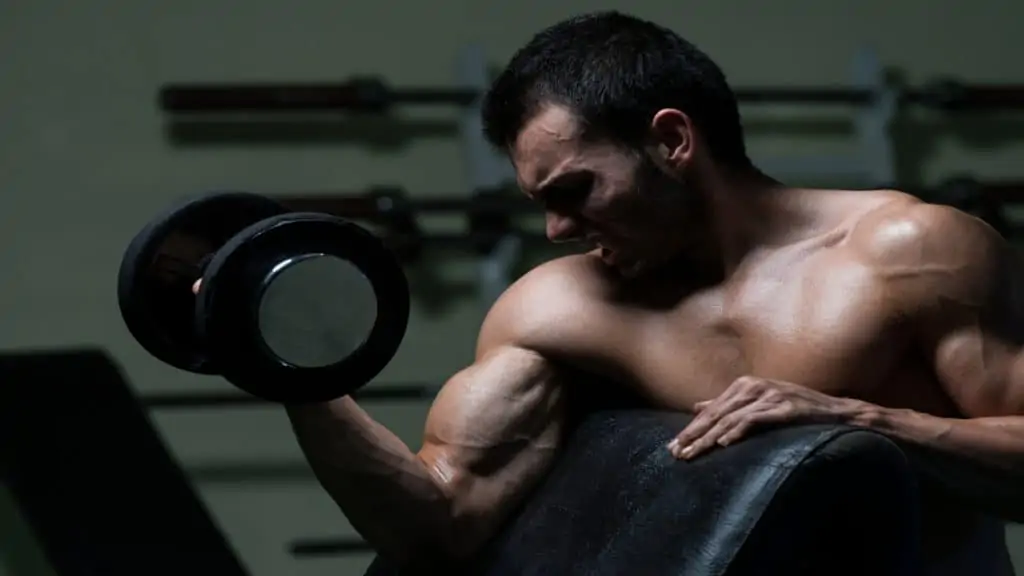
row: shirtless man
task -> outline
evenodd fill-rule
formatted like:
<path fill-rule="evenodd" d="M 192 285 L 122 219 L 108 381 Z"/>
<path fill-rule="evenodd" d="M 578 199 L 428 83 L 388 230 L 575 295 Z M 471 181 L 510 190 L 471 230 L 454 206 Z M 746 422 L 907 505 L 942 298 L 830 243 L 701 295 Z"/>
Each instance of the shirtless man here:
<path fill-rule="evenodd" d="M 428 414 L 423 447 L 413 451 L 348 398 L 288 410 L 298 439 L 320 481 L 362 536 L 384 555 L 403 560 L 431 554 L 468 555 L 492 535 L 553 463 L 563 431 L 565 369 L 592 371 L 637 390 L 657 407 L 698 414 L 666 449 L 683 460 L 741 441 L 763 424 L 826 422 L 859 426 L 997 469 L 1018 470 L 1024 465 L 1024 356 L 1010 327 L 1023 323 L 1014 295 L 1021 290 L 1007 244 L 984 223 L 961 212 L 895 192 L 792 189 L 762 174 L 747 159 L 736 101 L 721 71 L 705 54 L 665 28 L 617 13 L 601 13 L 568 20 L 541 32 L 516 54 L 488 93 L 483 117 L 488 138 L 509 153 L 523 191 L 546 210 L 546 234 L 554 241 L 583 240 L 597 245 L 596 251 L 545 263 L 522 277 L 493 306 L 480 331 L 475 363 L 449 379 Z M 927 550 L 936 574 L 1011 574 L 999 525 L 984 538 L 982 517 L 963 511 L 940 515 L 956 536 Z"/>

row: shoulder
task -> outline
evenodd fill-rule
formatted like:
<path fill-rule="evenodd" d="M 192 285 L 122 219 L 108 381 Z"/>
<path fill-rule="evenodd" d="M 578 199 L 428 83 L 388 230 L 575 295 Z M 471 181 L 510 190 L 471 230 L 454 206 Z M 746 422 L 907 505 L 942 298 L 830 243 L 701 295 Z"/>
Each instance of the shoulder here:
<path fill-rule="evenodd" d="M 963 297 L 986 289 L 986 284 L 1008 253 L 1008 245 L 992 227 L 976 217 L 948 206 L 931 204 L 907 195 L 894 193 L 888 199 L 859 216 L 851 226 L 846 242 L 849 254 L 872 272 L 874 276 L 895 294 L 936 296 L 936 290 L 944 291 L 947 297 Z"/>
<path fill-rule="evenodd" d="M 848 244 L 866 263 L 882 267 L 927 262 L 946 262 L 967 257 L 985 260 L 1003 247 L 1005 243 L 996 231 L 984 221 L 952 207 L 928 203 L 907 195 L 893 194 L 888 199 L 859 217 L 850 229 Z"/>
<path fill-rule="evenodd" d="M 520 346 L 544 353 L 550 349 L 580 344 L 600 331 L 615 313 L 607 297 L 613 281 L 599 260 L 593 256 L 583 254 L 554 259 L 532 269 L 514 282 L 494 304 L 483 322 L 478 343 L 478 354 L 500 346 Z"/>

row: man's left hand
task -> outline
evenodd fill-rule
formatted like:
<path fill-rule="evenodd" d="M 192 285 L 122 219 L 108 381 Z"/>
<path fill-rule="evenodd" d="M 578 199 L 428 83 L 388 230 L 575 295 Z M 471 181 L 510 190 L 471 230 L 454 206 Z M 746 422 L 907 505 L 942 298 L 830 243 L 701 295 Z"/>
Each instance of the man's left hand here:
<path fill-rule="evenodd" d="M 834 423 L 851 422 L 860 402 L 855 400 L 833 397 L 811 389 L 788 382 L 746 376 L 736 380 L 717 398 L 696 404 L 694 410 L 696 415 L 690 423 L 667 447 L 676 458 L 690 459 L 717 446 L 727 446 L 741 439 L 756 427 L 786 423 Z"/>

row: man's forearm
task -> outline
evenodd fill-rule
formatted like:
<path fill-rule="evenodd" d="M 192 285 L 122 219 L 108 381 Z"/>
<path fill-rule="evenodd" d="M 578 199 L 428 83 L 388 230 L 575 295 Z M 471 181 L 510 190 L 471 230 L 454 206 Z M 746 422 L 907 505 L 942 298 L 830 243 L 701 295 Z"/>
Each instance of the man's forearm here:
<path fill-rule="evenodd" d="M 1024 418 L 1015 416 L 966 419 L 943 418 L 910 410 L 886 408 L 863 403 L 853 414 L 852 424 L 875 430 L 897 439 L 953 456 L 957 456 L 993 469 L 1024 474 Z"/>
<path fill-rule="evenodd" d="M 359 533 L 379 552 L 398 561 L 410 560 L 443 552 L 452 537 L 449 499 L 443 487 L 430 470 L 398 437 L 371 418 L 348 397 L 327 403 L 289 408 L 288 413 L 300 445 L 320 482 Z"/>
<path fill-rule="evenodd" d="M 851 422 L 883 433 L 908 445 L 915 468 L 968 502 L 998 517 L 1015 522 L 1024 522 L 1024 494 L 1019 488 L 1024 480 L 1024 419 L 1017 417 L 990 417 L 970 419 L 943 418 L 907 410 L 867 407 Z M 924 449 L 915 452 L 915 446 Z"/>

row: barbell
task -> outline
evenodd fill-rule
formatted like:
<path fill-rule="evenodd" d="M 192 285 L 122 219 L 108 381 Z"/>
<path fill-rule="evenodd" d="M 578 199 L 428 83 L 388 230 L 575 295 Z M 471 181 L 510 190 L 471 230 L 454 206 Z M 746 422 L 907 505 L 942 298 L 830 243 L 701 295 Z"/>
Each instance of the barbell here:
<path fill-rule="evenodd" d="M 233 112 L 261 113 L 296 112 L 355 112 L 384 113 L 399 105 L 444 105 L 467 106 L 482 99 L 483 93 L 471 87 L 392 87 L 382 78 L 374 76 L 358 76 L 336 82 L 321 83 L 311 82 L 290 84 L 276 83 L 177 83 L 164 86 L 159 90 L 158 103 L 164 112 L 194 114 Z M 1024 85 L 972 84 L 949 78 L 941 78 L 920 87 L 897 86 L 899 104 L 914 104 L 947 111 L 1017 109 L 1024 107 Z M 834 105 L 867 105 L 879 97 L 875 91 L 856 87 L 813 86 L 809 87 L 762 86 L 758 87 L 739 87 L 734 90 L 737 100 L 746 103 L 804 103 Z"/>
<path fill-rule="evenodd" d="M 123 256 L 118 277 L 118 303 L 126 327 L 144 349 L 159 360 L 183 370 L 201 374 L 218 374 L 247 393 L 276 403 L 320 402 L 348 395 L 374 379 L 396 353 L 407 327 L 410 306 L 407 279 L 397 258 L 374 233 L 346 219 L 321 213 L 292 211 L 268 197 L 242 192 L 221 192 L 189 198 L 150 221 L 132 240 Z"/>
<path fill-rule="evenodd" d="M 513 195 L 499 189 L 481 189 L 465 195 L 412 195 L 398 187 L 376 187 L 360 192 L 334 191 L 290 191 L 274 198 L 294 210 L 322 212 L 359 221 L 367 221 L 379 227 L 384 240 L 392 251 L 404 262 L 414 261 L 428 247 L 469 249 L 481 254 L 489 254 L 502 238 L 512 235 L 531 242 L 548 243 L 544 235 L 524 229 L 513 220 L 517 217 L 542 214 L 542 208 L 522 195 Z M 1006 181 L 981 181 L 967 175 L 957 175 L 934 187 L 912 187 L 894 186 L 927 201 L 954 207 L 983 219 L 1003 234 L 1010 236 L 1019 234 L 1018 227 L 1006 213 L 1007 205 L 1024 203 L 1024 182 Z M 419 217 L 437 214 L 460 214 L 466 217 L 465 231 L 452 234 L 427 233 L 419 225 Z"/>

